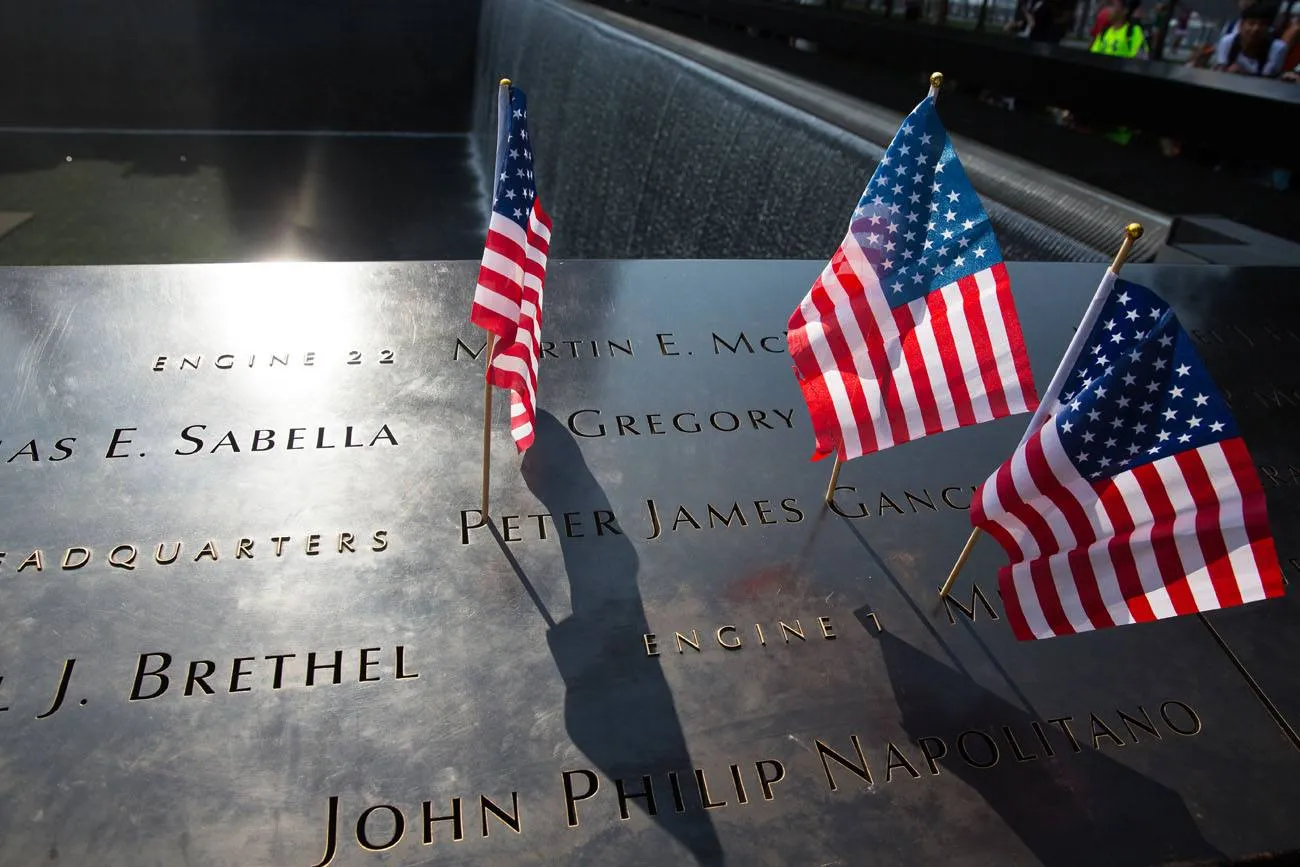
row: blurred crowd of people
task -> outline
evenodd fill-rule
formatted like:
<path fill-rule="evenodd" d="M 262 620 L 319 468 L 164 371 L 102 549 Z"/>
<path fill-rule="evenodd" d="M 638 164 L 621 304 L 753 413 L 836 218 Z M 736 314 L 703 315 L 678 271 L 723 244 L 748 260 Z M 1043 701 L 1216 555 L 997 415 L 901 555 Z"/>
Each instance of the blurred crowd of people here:
<path fill-rule="evenodd" d="M 1267 0 L 1239 0 L 1238 15 L 1225 24 L 1215 40 L 1194 50 L 1188 64 L 1229 73 L 1300 82 L 1300 14 L 1293 10 L 1285 11 Z M 1163 57 L 1184 47 L 1187 42 L 1193 10 L 1178 0 L 1158 0 L 1148 20 L 1140 0 L 1105 0 L 1093 17 L 1088 34 L 1092 53 L 1123 58 Z M 1029 40 L 1059 43 L 1069 35 L 1075 22 L 1076 8 L 1070 0 L 1021 0 L 1007 29 Z"/>
<path fill-rule="evenodd" d="M 1278 8 L 1260 0 L 1239 0 L 1239 16 L 1225 25 L 1217 45 L 1194 56 L 1190 63 L 1230 73 L 1280 79 L 1293 82 L 1300 81 L 1300 14 L 1279 15 Z"/>
<path fill-rule="evenodd" d="M 1170 58 L 1191 48 L 1186 64 L 1225 73 L 1292 82 L 1300 81 L 1300 0 L 1292 0 L 1292 8 L 1281 8 L 1268 0 L 1238 0 L 1237 14 L 1213 34 L 1201 27 L 1196 46 L 1187 45 L 1194 10 L 1179 0 L 1158 0 L 1149 22 L 1143 17 L 1142 0 L 1103 0 L 1095 12 L 1088 10 L 1091 26 L 1083 31 L 1080 10 L 1069 0 L 1020 0 L 1015 16 L 1006 28 L 1031 41 L 1059 43 L 1069 37 L 1087 36 L 1092 53 L 1120 58 Z M 1138 131 L 1123 127 L 1098 127 L 1068 110 L 1050 106 L 1046 108 L 1058 123 L 1081 132 L 1100 134 L 1120 144 L 1128 144 Z M 1246 174 L 1270 187 L 1284 190 L 1290 188 L 1291 172 L 1287 167 L 1245 166 Z M 1167 158 L 1182 155 L 1182 142 L 1168 137 L 1158 137 L 1159 149 Z M 1016 110 L 1015 100 L 986 94 L 986 99 Z"/>
<path fill-rule="evenodd" d="M 1062 43 L 1108 57 L 1181 63 L 1222 73 L 1286 82 L 1300 82 L 1300 0 L 1236 0 L 1235 15 L 1223 15 L 1223 0 L 1145 0 L 1152 6 L 1148 15 L 1141 0 L 1017 0 L 1014 8 L 997 0 L 786 0 L 793 3 L 883 12 L 889 18 L 901 4 L 905 20 L 947 24 L 951 10 L 961 25 L 983 30 L 988 17 L 1008 32 L 1033 42 Z M 1194 141 L 1186 144 L 1180 139 L 1109 122 L 1070 107 L 1022 100 L 987 88 L 978 94 L 982 102 L 1012 111 L 1047 115 L 1057 125 L 1127 145 L 1141 138 L 1167 158 L 1184 157 L 1277 190 L 1291 190 L 1292 167 L 1267 165 L 1258 161 L 1226 158 Z M 815 51 L 814 44 L 802 39 L 791 39 L 792 45 Z"/>

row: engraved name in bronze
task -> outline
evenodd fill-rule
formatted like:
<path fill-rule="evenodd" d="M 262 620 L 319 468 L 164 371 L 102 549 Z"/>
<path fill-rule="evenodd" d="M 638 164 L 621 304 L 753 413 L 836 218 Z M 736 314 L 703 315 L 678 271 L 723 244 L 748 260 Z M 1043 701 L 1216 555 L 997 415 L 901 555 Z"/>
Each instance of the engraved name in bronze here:
<path fill-rule="evenodd" d="M 726 624 L 704 630 L 706 637 L 702 641 L 699 628 L 672 631 L 670 638 L 663 639 L 656 633 L 642 634 L 641 643 L 647 658 L 661 657 L 662 651 L 661 644 L 666 643 L 679 654 L 686 654 L 688 649 L 696 653 L 702 653 L 706 647 L 714 647 L 733 652 L 749 647 L 785 646 L 807 642 L 810 635 L 799 618 L 793 618 L 789 621 L 779 620 L 765 628 L 763 623 L 738 625 Z M 829 616 L 815 617 L 814 639 L 832 641 L 838 638 Z"/>
<path fill-rule="evenodd" d="M 656 332 L 641 338 L 590 338 L 542 340 L 539 347 L 539 359 L 619 359 L 640 357 L 689 357 L 697 354 L 719 356 L 756 355 L 786 355 L 786 331 L 774 335 L 742 331 L 722 333 L 711 331 L 706 335 L 683 337 L 673 332 Z M 479 361 L 486 348 L 486 340 L 475 338 L 470 341 L 456 337 L 451 349 L 452 361 Z"/>
<path fill-rule="evenodd" d="M 53 571 L 73 572 L 86 568 L 108 567 L 128 571 L 151 566 L 167 567 L 174 564 L 220 562 L 223 558 L 237 560 L 276 559 L 292 557 L 317 557 L 323 554 L 379 553 L 388 550 L 389 530 L 379 529 L 366 534 L 347 531 L 199 539 L 173 539 L 143 543 L 128 541 L 98 545 L 73 545 L 57 549 L 22 548 L 21 560 L 6 550 L 0 550 L 0 569 L 10 565 L 15 573 Z"/>
<path fill-rule="evenodd" d="M 1285 466 L 1277 466 L 1270 464 L 1258 464 L 1256 466 L 1262 487 L 1267 488 L 1284 488 L 1300 486 L 1300 466 L 1289 464 Z"/>
<path fill-rule="evenodd" d="M 478 509 L 464 509 L 459 511 L 459 536 L 462 546 L 481 535 L 490 537 L 489 522 L 494 521 L 504 542 L 543 541 L 558 537 L 589 540 L 619 536 L 629 531 L 644 541 L 655 541 L 678 534 L 715 531 L 736 531 L 801 523 L 807 515 L 822 507 L 820 502 L 805 507 L 794 497 L 776 497 L 743 501 L 691 503 L 665 503 L 647 497 L 642 508 L 628 514 L 626 522 L 609 509 L 577 510 L 556 515 L 543 511 L 488 516 Z M 865 492 L 850 484 L 835 487 L 836 495 L 829 508 L 837 515 L 853 520 L 925 514 L 944 510 L 969 511 L 970 497 L 976 486 L 962 485 L 888 491 Z"/>
<path fill-rule="evenodd" d="M 1201 735 L 1204 724 L 1195 709 L 1185 702 L 1173 699 L 1148 707 L 1141 705 L 1084 715 L 1064 715 L 1008 724 L 990 720 L 961 731 L 942 732 L 906 740 L 879 740 L 872 745 L 860 734 L 850 733 L 837 739 L 809 736 L 811 746 L 785 757 L 766 756 L 697 767 L 632 769 L 612 779 L 593 768 L 573 767 L 560 771 L 552 798 L 537 791 L 532 800 L 508 785 L 493 793 L 428 798 L 408 805 L 397 802 L 371 803 L 361 807 L 345 804 L 339 795 L 329 795 L 324 806 L 325 827 L 315 867 L 329 867 L 347 846 L 372 854 L 389 851 L 403 844 L 424 847 L 490 837 L 493 832 L 522 836 L 538 822 L 572 830 L 590 822 L 623 824 L 638 813 L 650 816 L 741 809 L 775 800 L 783 789 L 778 786 L 799 778 L 819 780 L 837 798 L 866 791 L 878 798 L 880 787 L 945 777 L 944 770 L 960 764 L 985 772 L 1002 765 L 1010 773 L 1029 763 L 1064 761 L 1074 754 L 1139 746 L 1166 747 L 1173 741 Z M 790 739 L 803 746 L 804 738 L 791 735 Z M 948 778 L 964 785 L 954 772 Z"/>
<path fill-rule="evenodd" d="M 930 777 L 941 775 L 941 761 L 960 761 L 976 769 L 991 769 L 1008 758 L 1017 763 L 1051 760 L 1067 748 L 1072 753 L 1163 741 L 1165 732 L 1186 738 L 1200 734 L 1204 725 L 1194 709 L 1182 701 L 1168 700 L 1161 703 L 1154 717 L 1143 705 L 1126 711 L 1118 708 L 1108 714 L 1090 713 L 1086 722 L 1069 715 L 1030 721 L 1028 730 L 1022 725 L 990 724 L 966 730 L 958 734 L 925 736 L 898 745 L 891 741 L 876 750 L 864 750 L 859 734 L 848 735 L 849 749 L 834 749 L 819 738 L 813 741 L 828 788 L 837 792 L 841 780 L 852 777 L 869 787 L 882 778 L 879 769 L 884 766 L 883 782 L 893 782 L 896 771 L 914 780 L 922 777 L 921 767 Z"/>
<path fill-rule="evenodd" d="M 399 644 L 389 652 L 378 646 L 361 648 L 355 651 L 334 650 L 251 655 L 218 660 L 200 658 L 181 661 L 170 652 L 152 651 L 139 654 L 127 698 L 129 703 L 154 701 L 165 696 L 199 697 L 296 687 L 307 688 L 346 683 L 415 680 L 421 676 L 413 667 L 405 646 Z M 35 716 L 35 720 L 45 720 L 59 713 L 84 676 L 76 676 L 78 658 L 67 658 L 63 663 L 52 699 L 45 710 Z M 79 698 L 77 705 L 86 707 L 89 699 Z"/>
<path fill-rule="evenodd" d="M 224 372 L 257 371 L 295 368 L 353 367 L 371 365 L 391 365 L 395 363 L 395 352 L 391 349 L 357 349 L 325 353 L 316 351 L 245 353 L 190 353 L 177 355 L 157 354 L 151 357 L 150 368 L 151 372 L 191 372 L 205 370 Z"/>
<path fill-rule="evenodd" d="M 349 652 L 345 662 L 345 650 L 244 656 L 226 660 L 193 659 L 182 663 L 168 652 L 147 652 L 139 656 L 129 698 L 131 702 L 156 700 L 167 694 L 187 696 L 210 696 L 220 692 L 237 693 L 258 690 L 278 690 L 287 685 L 299 685 L 305 688 L 326 684 L 339 685 L 345 681 L 361 683 L 376 682 L 384 679 L 380 668 L 383 647 L 369 647 Z M 421 676 L 409 667 L 404 645 L 397 645 L 392 652 L 391 680 L 417 680 Z"/>
<path fill-rule="evenodd" d="M 629 437 L 702 434 L 789 430 L 794 428 L 795 409 L 757 409 L 721 410 L 709 412 L 689 410 L 670 412 L 631 414 L 610 412 L 598 409 L 585 408 L 571 412 L 566 419 L 567 428 L 575 435 L 585 439 L 612 437 Z"/>
<path fill-rule="evenodd" d="M 152 445 L 146 446 L 146 442 L 161 445 L 164 454 L 179 456 L 264 453 L 274 451 L 297 451 L 394 447 L 400 444 L 390 425 L 350 425 L 224 430 L 200 423 L 185 426 L 168 443 L 160 444 L 142 434 L 140 428 L 134 426 L 118 427 L 107 438 L 107 446 L 99 445 L 105 459 L 144 458 L 154 450 Z M 58 463 L 80 454 L 76 447 L 80 435 L 43 438 L 0 439 L 0 460 L 7 464 Z"/>

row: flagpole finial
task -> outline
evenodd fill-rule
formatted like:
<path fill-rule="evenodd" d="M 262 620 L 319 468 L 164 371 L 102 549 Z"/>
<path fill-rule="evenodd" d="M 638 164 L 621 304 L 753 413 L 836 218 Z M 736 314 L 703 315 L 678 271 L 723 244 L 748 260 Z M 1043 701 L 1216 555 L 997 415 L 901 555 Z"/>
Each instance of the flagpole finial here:
<path fill-rule="evenodd" d="M 1109 270 L 1117 276 L 1120 270 L 1127 260 L 1136 241 L 1145 233 L 1143 227 L 1140 223 L 1132 222 L 1125 227 L 1125 237 L 1117 254 Z"/>
<path fill-rule="evenodd" d="M 927 96 L 937 101 L 939 91 L 943 83 L 944 77 L 941 72 L 936 71 L 931 74 L 929 79 L 930 83 L 930 88 Z"/>
<path fill-rule="evenodd" d="M 512 83 L 511 79 L 507 78 L 502 78 L 500 81 L 500 86 L 505 87 L 509 87 Z"/>

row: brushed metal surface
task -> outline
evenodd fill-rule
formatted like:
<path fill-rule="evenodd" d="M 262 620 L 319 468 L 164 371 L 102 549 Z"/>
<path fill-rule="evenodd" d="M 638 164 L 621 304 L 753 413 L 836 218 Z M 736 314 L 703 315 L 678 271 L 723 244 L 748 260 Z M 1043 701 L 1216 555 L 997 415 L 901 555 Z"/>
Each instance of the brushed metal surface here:
<path fill-rule="evenodd" d="M 492 497 L 495 528 L 471 528 L 478 504 L 482 361 L 467 356 L 483 342 L 466 317 L 476 263 L 239 265 L 0 270 L 0 449 L 4 518 L 0 536 L 0 864 L 322 864 L 332 802 L 339 818 L 332 864 L 1146 864 L 1232 858 L 1300 848 L 1290 806 L 1300 801 L 1300 751 L 1196 617 L 1047 642 L 1016 643 L 1002 619 L 992 577 L 1003 556 L 993 543 L 979 545 L 956 596 L 968 605 L 974 580 L 990 601 L 974 618 L 936 607 L 935 589 L 967 535 L 966 497 L 1018 440 L 1024 416 L 935 436 L 847 464 L 837 505 L 853 519 L 819 508 L 830 465 L 807 462 L 813 439 L 780 337 L 788 314 L 821 267 L 819 262 L 559 262 L 548 279 L 545 335 L 560 357 L 542 360 L 540 435 L 522 462 L 509 440 L 504 396 L 496 399 Z M 1168 296 L 1191 329 L 1231 321 L 1286 323 L 1293 271 L 1136 266 L 1127 274 Z M 1010 265 L 1036 380 L 1045 384 L 1100 274 L 1096 265 Z M 1260 684 L 1293 695 L 1295 675 L 1279 662 L 1294 644 L 1294 602 L 1280 600 L 1214 618 Z M 1268 352 L 1206 354 L 1227 390 L 1275 376 Z M 1284 428 L 1242 414 L 1242 426 L 1260 461 L 1289 461 Z M 1276 490 L 1269 503 L 1284 560 L 1295 545 L 1294 511 Z M 872 773 L 869 784 L 817 746 L 858 764 L 854 737 Z M 695 630 L 702 649 L 678 652 L 673 633 Z M 735 625 L 744 646 L 724 650 L 716 636 Z M 424 822 L 450 813 L 460 797 L 462 840 L 449 821 Z M 1118 712 L 1145 719 L 1159 735 L 1128 728 Z M 518 834 L 482 804 L 482 797 L 520 822 Z M 168 690 L 153 676 L 168 653 Z M 647 658 L 645 633 L 655 634 L 660 656 Z M 566 778 L 578 824 L 567 821 Z M 74 658 L 61 705 L 55 692 Z M 781 631 L 798 619 L 805 640 Z"/>

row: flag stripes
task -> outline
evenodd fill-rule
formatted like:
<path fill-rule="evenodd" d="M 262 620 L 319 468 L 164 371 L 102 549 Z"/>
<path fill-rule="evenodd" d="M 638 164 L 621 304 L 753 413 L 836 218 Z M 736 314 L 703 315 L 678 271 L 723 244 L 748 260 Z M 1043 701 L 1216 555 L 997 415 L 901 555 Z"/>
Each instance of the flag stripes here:
<path fill-rule="evenodd" d="M 930 434 L 1031 410 L 1036 403 L 1030 370 L 1013 304 L 1007 271 L 1000 262 L 892 309 L 886 300 L 874 271 L 853 234 L 848 235 L 790 319 L 789 345 L 813 420 L 819 458 L 838 449 L 847 460 Z"/>
<path fill-rule="evenodd" d="M 1002 257 L 992 225 L 937 114 L 933 91 L 903 121 L 854 208 L 844 239 L 788 321 L 787 343 L 815 433 L 814 461 L 836 452 L 844 461 L 932 434 L 1035 409 L 1037 400 Z"/>
<path fill-rule="evenodd" d="M 533 442 L 539 353 L 542 321 L 542 293 L 549 248 L 551 221 L 539 202 L 533 199 L 526 228 L 494 211 L 491 217 L 471 314 L 471 321 L 497 335 L 486 375 L 491 385 L 511 390 L 511 432 L 520 451 L 527 449 Z"/>
<path fill-rule="evenodd" d="M 1211 610 L 1282 595 L 1283 584 L 1267 522 L 1263 493 L 1242 439 L 1235 437 L 1177 453 L 1090 484 L 1068 459 L 1056 425 L 1046 424 L 984 485 L 973 506 L 973 522 L 994 535 L 1011 556 L 1012 563 L 999 571 L 999 584 L 1010 624 L 1019 638 L 1042 638 Z"/>

